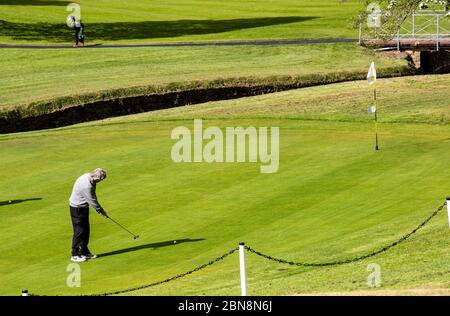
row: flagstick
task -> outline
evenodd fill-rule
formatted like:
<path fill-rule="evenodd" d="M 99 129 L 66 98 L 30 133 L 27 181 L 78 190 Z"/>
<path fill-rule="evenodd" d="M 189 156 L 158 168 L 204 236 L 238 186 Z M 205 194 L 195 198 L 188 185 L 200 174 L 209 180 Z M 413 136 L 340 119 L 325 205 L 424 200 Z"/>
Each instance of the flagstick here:
<path fill-rule="evenodd" d="M 378 127 L 377 114 L 378 110 L 377 101 L 377 97 L 376 88 L 374 88 L 374 96 L 375 114 L 375 121 L 376 145 L 375 149 L 378 151 L 379 150 L 378 139 Z"/>
<path fill-rule="evenodd" d="M 378 137 L 378 116 L 377 111 L 378 113 L 377 104 L 377 94 L 375 86 L 374 88 L 374 92 L 373 96 L 374 100 L 374 104 L 371 108 L 370 113 L 373 109 L 374 116 L 375 132 L 376 141 L 375 148 L 377 152 L 379 150 Z M 375 64 L 373 61 L 370 66 L 367 78 L 369 85 L 371 85 L 375 83 L 377 79 Z"/>

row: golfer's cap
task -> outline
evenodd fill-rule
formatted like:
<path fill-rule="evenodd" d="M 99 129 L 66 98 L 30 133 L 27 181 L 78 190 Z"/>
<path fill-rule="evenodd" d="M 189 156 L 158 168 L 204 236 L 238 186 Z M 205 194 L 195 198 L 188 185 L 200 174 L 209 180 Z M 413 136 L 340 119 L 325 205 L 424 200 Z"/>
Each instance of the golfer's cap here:
<path fill-rule="evenodd" d="M 107 175 L 106 171 L 104 169 L 100 168 L 97 168 L 90 173 L 90 174 L 92 178 L 96 181 L 101 181 L 105 179 L 106 179 Z"/>

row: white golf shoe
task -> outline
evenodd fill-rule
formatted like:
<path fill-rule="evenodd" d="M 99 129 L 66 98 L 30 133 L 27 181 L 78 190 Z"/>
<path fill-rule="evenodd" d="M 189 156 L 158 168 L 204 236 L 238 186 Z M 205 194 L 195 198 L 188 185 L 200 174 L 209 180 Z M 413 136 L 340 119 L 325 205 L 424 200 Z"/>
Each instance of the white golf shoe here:
<path fill-rule="evenodd" d="M 72 256 L 71 259 L 72 262 L 83 262 L 87 260 L 85 257 L 81 256 Z"/>
<path fill-rule="evenodd" d="M 93 259 L 97 258 L 97 255 L 90 253 L 86 254 L 80 256 L 83 258 L 88 259 Z"/>

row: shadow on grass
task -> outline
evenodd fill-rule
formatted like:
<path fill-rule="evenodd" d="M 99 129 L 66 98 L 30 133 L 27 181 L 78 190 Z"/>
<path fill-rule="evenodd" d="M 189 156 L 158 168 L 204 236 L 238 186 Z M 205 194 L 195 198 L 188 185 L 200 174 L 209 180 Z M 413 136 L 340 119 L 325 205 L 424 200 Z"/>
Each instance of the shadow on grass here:
<path fill-rule="evenodd" d="M 246 29 L 301 22 L 317 18 L 315 17 L 304 17 L 293 16 L 289 17 L 274 17 L 239 19 L 215 20 L 187 20 L 165 21 L 126 22 L 108 23 L 91 23 L 85 21 L 85 31 L 86 39 L 90 41 L 105 41 L 160 38 L 169 38 L 187 35 L 198 35 L 213 34 Z M 43 23 L 29 24 L 31 23 L 17 23 L 0 20 L 0 36 L 5 36 L 17 40 L 26 40 L 58 42 L 67 42 L 72 40 L 72 30 L 63 23 L 59 24 Z"/>
<path fill-rule="evenodd" d="M 33 6 L 66 6 L 71 2 L 69 1 L 59 1 L 53 0 L 55 1 L 49 0 L 0 0 L 0 5 L 9 5 L 26 6 L 24 5 Z"/>
<path fill-rule="evenodd" d="M 42 200 L 42 198 L 32 198 L 28 199 L 12 200 L 4 201 L 0 201 L 0 206 L 5 206 L 10 205 L 17 204 L 25 202 L 32 201 Z"/>
<path fill-rule="evenodd" d="M 137 251 L 145 249 L 155 249 L 163 247 L 172 246 L 178 245 L 182 243 L 192 242 L 196 242 L 206 240 L 202 238 L 199 239 L 184 239 L 176 240 L 176 244 L 173 240 L 168 241 L 153 243 L 143 245 L 127 248 L 122 249 L 106 253 L 100 254 L 98 254 L 98 258 L 104 257 L 121 254 L 131 252 Z"/>

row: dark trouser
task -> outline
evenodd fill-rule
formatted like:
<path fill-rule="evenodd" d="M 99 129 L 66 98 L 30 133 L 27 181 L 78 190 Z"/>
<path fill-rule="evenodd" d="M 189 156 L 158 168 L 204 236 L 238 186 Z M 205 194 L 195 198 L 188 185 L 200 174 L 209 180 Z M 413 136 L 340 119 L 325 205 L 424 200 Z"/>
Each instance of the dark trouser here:
<path fill-rule="evenodd" d="M 85 254 L 89 253 L 88 246 L 90 233 L 89 214 L 89 207 L 85 207 L 77 208 L 70 206 L 70 213 L 74 232 L 73 236 L 72 249 L 72 256 L 76 256 Z"/>
<path fill-rule="evenodd" d="M 84 44 L 84 36 L 80 33 L 82 32 L 81 28 L 79 28 L 75 27 L 74 36 L 74 40 L 77 46 L 79 43 L 79 42 Z"/>

